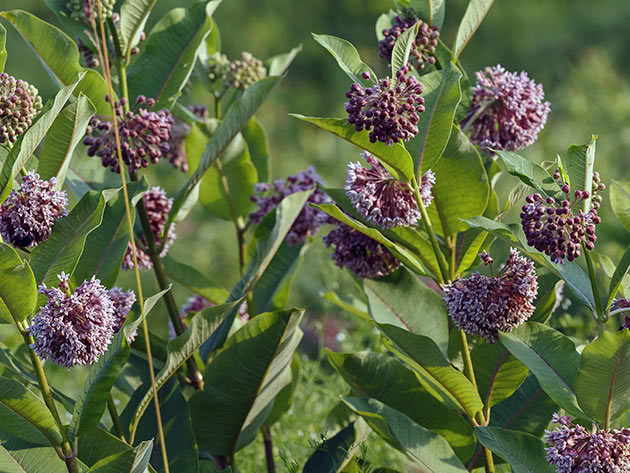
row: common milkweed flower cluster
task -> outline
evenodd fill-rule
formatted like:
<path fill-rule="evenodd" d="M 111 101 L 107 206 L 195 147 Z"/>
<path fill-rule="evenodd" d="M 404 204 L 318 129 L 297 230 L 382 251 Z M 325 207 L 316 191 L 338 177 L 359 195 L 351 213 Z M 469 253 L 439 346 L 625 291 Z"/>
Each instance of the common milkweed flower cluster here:
<path fill-rule="evenodd" d="M 510 331 L 530 318 L 535 309 L 533 303 L 538 291 L 538 285 L 533 262 L 521 256 L 517 249 L 511 247 L 509 257 L 497 275 L 487 276 L 477 273 L 444 286 L 444 301 L 449 315 L 457 327 L 467 333 L 485 338 L 488 342 L 493 343 L 498 340 L 498 331 Z M 493 261 L 485 252 L 479 255 L 484 263 L 492 267 Z"/>
<path fill-rule="evenodd" d="M 94 23 L 98 17 L 99 11 L 96 0 L 71 0 L 67 3 L 67 7 L 70 11 L 70 15 L 72 19 L 83 22 L 86 24 L 90 25 Z M 102 12 L 105 19 L 112 17 L 116 0 L 101 0 Z"/>
<path fill-rule="evenodd" d="M 256 194 L 250 198 L 259 208 L 248 215 L 253 223 L 260 223 L 264 217 L 276 208 L 284 198 L 293 193 L 315 189 L 308 199 L 288 233 L 285 239 L 289 245 L 293 245 L 305 243 L 308 237 L 313 236 L 319 229 L 322 224 L 328 223 L 330 218 L 322 211 L 309 205 L 327 203 L 331 200 L 319 187 L 322 183 L 321 177 L 317 173 L 312 165 L 306 170 L 289 177 L 285 180 L 275 180 L 272 186 L 265 183 L 258 183 L 255 187 Z"/>
<path fill-rule="evenodd" d="M 419 19 L 410 17 L 404 18 L 399 15 L 392 19 L 392 27 L 382 31 L 384 38 L 378 42 L 379 55 L 388 61 L 391 61 L 392 53 L 396 42 L 402 33 L 418 24 L 418 33 L 415 40 L 412 44 L 410 53 L 410 57 L 415 67 L 420 70 L 424 68 L 426 63 L 431 64 L 436 64 L 435 52 L 440 35 L 437 26 L 428 24 Z"/>
<path fill-rule="evenodd" d="M 121 142 L 121 151 L 123 162 L 128 166 L 130 174 L 135 174 L 139 169 L 148 167 L 150 163 L 157 164 L 161 158 L 166 157 L 169 151 L 169 141 L 174 120 L 170 112 L 166 108 L 156 112 L 150 109 L 156 104 L 155 99 L 148 99 L 144 96 L 138 96 L 135 110 L 125 111 L 126 99 L 114 102 L 114 110 L 117 118 L 118 132 Z M 88 148 L 88 156 L 100 156 L 104 167 L 109 167 L 113 172 L 120 173 L 114 127 L 111 121 L 93 117 L 90 122 L 83 142 Z"/>
<path fill-rule="evenodd" d="M 566 182 L 558 168 L 553 176 L 564 195 L 564 199 L 558 200 L 550 196 L 545 198 L 538 193 L 527 196 L 520 215 L 522 227 L 526 237 L 528 245 L 533 247 L 549 256 L 555 264 L 564 262 L 565 256 L 570 262 L 580 256 L 582 244 L 586 250 L 592 250 L 597 239 L 595 226 L 602 222 L 598 213 L 601 203 L 601 196 L 597 194 L 604 190 L 606 186 L 601 182 L 598 172 L 593 173 L 593 184 L 591 190 L 575 190 L 572 202 L 570 185 Z M 591 208 L 585 212 L 583 208 L 583 201 L 591 197 Z"/>
<path fill-rule="evenodd" d="M 149 220 L 152 233 L 157 245 L 159 246 L 174 199 L 168 197 L 165 191 L 161 188 L 156 186 L 152 188 L 144 194 L 143 199 L 144 206 Z M 148 243 L 144 235 L 139 239 L 140 245 L 136 245 L 136 253 L 138 265 L 140 269 L 151 269 L 153 264 L 147 251 Z M 162 247 L 159 255 L 162 259 L 167 254 L 172 244 L 176 239 L 175 224 L 169 226 L 168 234 L 162 242 Z M 128 247 L 123 259 L 122 268 L 126 270 L 130 270 L 134 268 L 134 263 L 131 242 Z"/>
<path fill-rule="evenodd" d="M 212 82 L 223 81 L 226 85 L 243 91 L 255 83 L 267 77 L 267 70 L 264 65 L 263 61 L 257 58 L 249 52 L 245 51 L 240 53 L 240 58 L 231 62 L 226 55 L 218 52 L 209 57 L 208 68 L 209 77 Z"/>
<path fill-rule="evenodd" d="M 24 133 L 31 125 L 35 116 L 42 110 L 42 100 L 38 93 L 38 89 L 22 80 L 16 79 L 12 76 L 6 73 L 0 73 L 0 144 L 10 147 L 17 141 L 18 137 Z"/>
<path fill-rule="evenodd" d="M 114 334 L 120 330 L 135 299 L 133 292 L 114 288 L 108 291 L 96 277 L 82 283 L 70 294 L 67 275 L 62 272 L 59 276 L 59 288 L 49 288 L 44 284 L 40 285 L 39 292 L 46 295 L 48 301 L 34 318 L 29 330 L 35 338 L 35 342 L 31 346 L 40 358 L 51 361 L 67 368 L 77 365 L 90 365 L 106 352 Z"/>
<path fill-rule="evenodd" d="M 409 67 L 404 65 L 396 74 L 395 80 L 383 79 L 371 87 L 364 88 L 358 83 L 354 83 L 346 94 L 348 100 L 345 104 L 349 123 L 355 127 L 357 131 L 368 130 L 371 143 L 379 141 L 389 145 L 403 141 L 408 141 L 419 133 L 418 125 L 420 113 L 425 112 L 424 99 L 421 95 L 423 91 L 423 87 L 413 75 L 409 75 Z M 370 75 L 365 71 L 362 76 L 366 80 L 370 79 Z"/>
<path fill-rule="evenodd" d="M 485 68 L 475 74 L 477 81 L 472 91 L 472 104 L 469 112 L 460 124 L 471 131 L 470 137 L 471 141 L 485 151 L 498 150 L 516 151 L 533 144 L 544 127 L 550 110 L 550 103 L 545 101 L 543 87 L 530 78 L 524 71 L 519 74 L 507 71 L 500 65 Z"/>
<path fill-rule="evenodd" d="M 188 124 L 175 118 L 171 131 L 171 135 L 168 144 L 168 150 L 165 156 L 174 167 L 181 170 L 182 172 L 187 173 L 189 169 L 187 158 L 185 142 L 191 128 Z M 192 105 L 187 108 L 201 120 L 207 120 L 209 116 L 207 107 L 200 105 Z"/>
<path fill-rule="evenodd" d="M 556 468 L 557 473 L 624 473 L 630 471 L 630 429 L 626 428 L 618 429 L 602 429 L 589 431 L 581 425 L 573 424 L 570 417 L 554 414 L 552 422 L 561 426 L 554 430 L 545 432 L 545 440 L 550 446 L 546 448 L 546 456 L 548 463 Z"/>
<path fill-rule="evenodd" d="M 12 190 L 8 197 L 0 207 L 0 234 L 5 241 L 17 247 L 24 248 L 33 247 L 38 245 L 49 238 L 54 224 L 58 219 L 67 215 L 67 197 L 65 191 L 55 190 L 56 180 L 53 176 L 50 180 L 41 180 L 39 174 L 32 171 L 25 175 L 20 186 L 17 190 Z"/>
<path fill-rule="evenodd" d="M 361 155 L 371 167 L 367 168 L 358 163 L 349 163 L 345 189 L 348 196 L 360 215 L 376 225 L 385 228 L 391 228 L 397 226 L 415 226 L 420 218 L 420 212 L 413 192 L 407 183 L 401 182 L 394 178 L 387 170 L 374 156 L 366 152 Z M 435 182 L 435 174 L 429 170 L 421 179 L 420 195 L 424 206 L 429 206 L 433 198 L 431 190 Z"/>

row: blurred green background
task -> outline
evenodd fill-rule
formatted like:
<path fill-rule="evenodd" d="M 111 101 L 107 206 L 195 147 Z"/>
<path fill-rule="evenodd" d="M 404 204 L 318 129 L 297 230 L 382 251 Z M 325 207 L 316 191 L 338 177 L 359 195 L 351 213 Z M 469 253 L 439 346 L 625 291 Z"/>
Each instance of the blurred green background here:
<path fill-rule="evenodd" d="M 460 59 L 470 75 L 486 65 L 502 64 L 510 71 L 525 70 L 542 85 L 553 109 L 537 143 L 522 153 L 537 162 L 554 159 L 557 153 L 563 154 L 571 143 L 586 144 L 593 133 L 599 135 L 596 166 L 606 184 L 612 179 L 630 180 L 630 62 L 628 58 L 630 3 L 626 0 L 562 0 L 526 2 L 514 0 L 498 0 Z M 379 15 L 394 6 L 390 0 L 319 0 L 300 3 L 292 0 L 225 0 L 214 15 L 222 36 L 222 50 L 232 59 L 245 50 L 261 58 L 285 52 L 301 43 L 304 47 L 289 71 L 288 76 L 257 115 L 269 131 L 274 179 L 293 174 L 313 163 L 329 187 L 343 186 L 347 162 L 360 159 L 358 150 L 338 139 L 288 116 L 290 112 L 319 116 L 344 116 L 344 94 L 351 83 L 328 54 L 312 40 L 310 32 L 332 34 L 354 42 L 364 61 L 383 73 L 386 64 L 377 56 L 374 22 Z M 170 254 L 190 264 L 229 289 L 238 280 L 237 253 L 231 223 L 213 219 L 198 208 L 188 220 L 177 226 L 178 239 Z M 295 410 L 284 420 L 289 424 L 277 431 L 279 449 L 287 454 L 287 463 L 302 462 L 325 427 L 325 416 L 344 389 L 343 383 L 330 372 L 311 366 L 304 370 L 309 373 L 308 386 L 298 392 Z M 340 317 L 336 309 L 320 297 L 320 292 L 349 287 L 347 276 L 333 265 L 319 238 L 315 238 L 296 281 L 291 303 L 308 308 L 316 337 L 324 338 L 320 329 Z M 4 23 L 8 31 L 8 72 L 37 86 L 45 99 L 55 92 L 54 86 L 34 54 L 8 24 Z M 617 261 L 630 236 L 613 218 L 604 194 L 604 223 L 599 231 L 598 249 Z M 379 344 L 370 330 L 341 314 L 342 323 L 335 330 L 341 330 L 342 348 L 354 351 Z M 449 0 L 442 39 L 450 46 L 468 1 Z M 0 10 L 25 9 L 55 24 L 55 19 L 42 0 L 0 0 Z M 172 194 L 185 178 L 166 164 L 160 165 L 151 181 L 164 186 Z M 189 6 L 192 0 L 160 0 L 148 26 L 171 8 Z M 259 446 L 248 447 L 252 469 L 243 466 L 243 471 L 254 471 L 261 454 Z M 504 198 L 517 180 L 503 175 L 501 186 Z M 183 99 L 212 106 L 206 93 Z M 395 461 L 377 447 L 372 456 L 381 457 L 379 463 Z M 120 284 L 134 287 L 130 275 L 122 275 Z M 165 336 L 166 324 L 154 323 L 157 332 Z M 144 276 L 147 287 L 155 287 L 151 273 Z M 177 290 L 176 296 L 182 304 L 189 294 Z M 165 320 L 164 314 L 156 313 L 157 320 Z M 311 394 L 321 397 L 313 402 Z"/>

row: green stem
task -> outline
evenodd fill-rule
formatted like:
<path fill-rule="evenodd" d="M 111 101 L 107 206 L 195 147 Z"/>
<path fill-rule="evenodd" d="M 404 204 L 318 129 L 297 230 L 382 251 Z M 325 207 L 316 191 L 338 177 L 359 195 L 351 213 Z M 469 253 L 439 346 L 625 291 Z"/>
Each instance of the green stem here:
<path fill-rule="evenodd" d="M 595 273 L 594 266 L 591 255 L 584 245 L 582 245 L 582 250 L 584 254 L 586 261 L 593 294 L 595 301 L 596 313 L 597 317 L 596 320 L 598 324 L 598 330 L 600 331 L 600 335 L 602 331 L 603 333 L 604 325 L 607 319 L 602 305 L 598 286 Z"/>
<path fill-rule="evenodd" d="M 113 424 L 114 429 L 118 437 L 124 442 L 126 442 L 124 431 L 116 408 L 114 400 L 110 391 L 109 397 L 107 403 L 108 410 Z"/>
<path fill-rule="evenodd" d="M 485 469 L 486 473 L 495 473 L 495 467 L 492 453 L 489 449 L 484 447 L 485 461 Z"/>

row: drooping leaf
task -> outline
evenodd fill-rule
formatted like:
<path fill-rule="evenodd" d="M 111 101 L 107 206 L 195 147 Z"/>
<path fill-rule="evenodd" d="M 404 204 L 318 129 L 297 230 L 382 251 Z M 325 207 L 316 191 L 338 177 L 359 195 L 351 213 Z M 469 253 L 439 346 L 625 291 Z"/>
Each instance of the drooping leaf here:
<path fill-rule="evenodd" d="M 405 329 L 411 332 L 431 338 L 446 357 L 448 346 L 448 318 L 442 298 L 408 270 L 402 268 L 394 274 L 385 279 L 364 279 L 363 288 L 368 300 L 369 313 L 378 324 L 391 324 Z"/>
<path fill-rule="evenodd" d="M 413 160 L 402 144 L 398 143 L 387 145 L 379 141 L 372 143 L 369 137 L 369 132 L 365 130 L 359 132 L 345 119 L 327 118 L 307 117 L 297 114 L 290 114 L 294 117 L 317 126 L 347 141 L 368 152 L 380 160 L 394 176 L 409 181 L 413 181 L 414 171 Z"/>
<path fill-rule="evenodd" d="M 603 425 L 608 421 L 614 421 L 630 410 L 630 398 L 628 394 L 630 387 L 630 333 L 627 329 L 617 332 L 605 332 L 583 350 L 581 366 L 575 382 L 575 389 L 580 408 L 591 418 Z"/>
<path fill-rule="evenodd" d="M 450 61 L 442 71 L 437 71 L 421 76 L 420 81 L 423 86 L 423 92 L 425 111 L 419 115 L 420 119 L 418 125 L 419 133 L 405 145 L 413 156 L 417 179 L 425 172 L 433 167 L 439 160 L 444 152 L 452 132 L 454 117 L 461 98 L 460 82 L 462 75 L 458 68 Z"/>
<path fill-rule="evenodd" d="M 454 46 L 454 55 L 457 59 L 478 28 L 488 12 L 493 3 L 494 0 L 470 0 L 470 1 L 458 29 Z"/>
<path fill-rule="evenodd" d="M 151 458 L 151 453 L 153 445 L 153 441 L 144 441 L 131 450 L 111 455 L 102 459 L 97 462 L 89 469 L 87 473 L 144 473 L 148 466 Z"/>
<path fill-rule="evenodd" d="M 271 163 L 269 145 L 267 134 L 262 124 L 253 116 L 247 123 L 246 127 L 241 132 L 249 150 L 251 161 L 256 168 L 258 180 L 260 182 L 266 182 L 269 180 Z"/>
<path fill-rule="evenodd" d="M 450 365 L 433 340 L 421 335 L 417 335 L 395 326 L 384 324 L 378 326 L 393 342 L 385 341 L 388 348 L 404 361 L 419 375 L 419 379 L 424 387 L 428 392 L 451 408 L 464 411 L 470 418 L 474 418 L 475 414 L 482 409 L 483 403 L 477 391 L 465 375 Z"/>
<path fill-rule="evenodd" d="M 464 473 L 468 471 L 457 457 L 448 443 L 444 438 L 417 424 L 407 416 L 396 410 L 374 399 L 354 398 L 345 398 L 345 403 L 366 421 L 374 431 L 393 447 L 405 454 L 425 471 L 438 473 Z"/>
<path fill-rule="evenodd" d="M 580 354 L 576 351 L 574 343 L 570 339 L 559 332 L 547 326 L 534 322 L 528 322 L 508 333 L 500 332 L 499 338 L 505 347 L 516 357 L 527 366 L 536 377 L 544 391 L 561 407 L 573 415 L 583 418 L 587 418 L 579 407 L 574 387 L 580 364 Z"/>
<path fill-rule="evenodd" d="M 123 55 L 127 56 L 132 48 L 137 46 L 149 16 L 153 8 L 158 0 L 125 0 L 120 7 L 120 39 L 124 49 Z"/>
<path fill-rule="evenodd" d="M 391 56 L 391 74 L 392 82 L 396 77 L 396 73 L 403 67 L 407 65 L 412 47 L 414 46 L 419 27 L 418 22 L 412 27 L 407 29 L 396 39 Z"/>
<path fill-rule="evenodd" d="M 328 351 L 327 355 L 330 362 L 356 393 L 378 400 L 408 416 L 418 424 L 445 438 L 462 461 L 466 461 L 472 456 L 475 445 L 471 424 L 463 417 L 456 412 L 449 409 L 424 389 L 414 372 L 393 357 L 371 352 L 364 352 L 353 354 L 342 354 Z"/>
<path fill-rule="evenodd" d="M 276 77 L 269 77 L 254 84 L 246 89 L 242 96 L 233 103 L 208 143 L 200 161 L 199 165 L 186 184 L 176 196 L 169 217 L 169 223 L 173 222 L 185 202 L 217 158 L 221 155 L 233 139 L 247 123 L 268 95 L 278 83 L 280 79 Z"/>
<path fill-rule="evenodd" d="M 142 53 L 131 65 L 128 70 L 129 93 L 132 100 L 141 95 L 156 99 L 156 108 L 171 108 L 177 100 L 190 76 L 198 56 L 199 45 L 203 42 L 210 32 L 211 24 L 210 18 L 222 0 L 214 0 L 207 3 L 203 2 L 194 3 L 191 7 L 174 9 L 159 21 L 153 28 L 148 36 Z"/>
<path fill-rule="evenodd" d="M 485 446 L 505 459 L 511 465 L 513 473 L 552 473 L 556 470 L 546 461 L 545 454 L 545 446 L 542 440 L 526 433 L 503 429 L 496 427 L 480 427 L 475 427 L 475 432 L 479 441 Z"/>
<path fill-rule="evenodd" d="M 518 178 L 524 183 L 540 192 L 544 195 L 552 195 L 558 191 L 558 187 L 552 177 L 543 167 L 528 159 L 521 156 L 516 153 L 507 151 L 498 151 L 497 153 L 501 158 L 508 173 Z"/>
<path fill-rule="evenodd" d="M 203 392 L 197 392 L 190 400 L 194 430 L 201 449 L 214 454 L 230 456 L 239 448 L 252 441 L 269 412 L 275 395 L 290 382 L 290 365 L 293 354 L 302 336 L 298 326 L 303 314 L 302 310 L 288 310 L 259 315 L 250 321 L 232 336 L 206 369 L 204 376 L 205 384 Z M 208 423 L 206 418 L 211 418 L 214 422 Z"/>
<path fill-rule="evenodd" d="M 612 209 L 620 223 L 623 225 L 626 230 L 630 231 L 630 182 L 612 180 L 610 187 L 610 201 Z"/>
<path fill-rule="evenodd" d="M 327 440 L 317 447 L 316 451 L 311 455 L 304 466 L 302 473 L 340 473 L 353 457 L 354 453 L 358 448 L 367 438 L 369 434 L 369 430 L 365 422 L 360 420 L 349 425 Z"/>
<path fill-rule="evenodd" d="M 76 98 L 81 93 L 85 94 L 96 108 L 98 115 L 111 115 L 111 107 L 105 100 L 108 90 L 105 80 L 97 71 L 81 67 L 79 61 L 79 53 L 77 45 L 69 36 L 59 29 L 27 12 L 20 10 L 12 10 L 1 13 L 16 29 L 28 44 L 32 47 L 51 76 L 62 86 L 68 86 L 75 83 L 81 73 L 86 73 L 73 91 Z"/>
<path fill-rule="evenodd" d="M 371 85 L 370 80 L 376 80 L 376 76 L 369 66 L 363 63 L 356 48 L 348 41 L 334 36 L 326 35 L 313 34 L 313 38 L 333 56 L 342 70 L 351 78 L 353 82 L 359 83 L 365 85 Z M 361 76 L 364 72 L 368 72 L 370 79 L 366 80 Z"/>
<path fill-rule="evenodd" d="M 15 250 L 5 243 L 0 243 L 0 323 L 12 323 L 15 321 L 23 321 L 34 311 L 37 300 L 37 286 L 33 272 L 27 262 L 23 261 Z"/>

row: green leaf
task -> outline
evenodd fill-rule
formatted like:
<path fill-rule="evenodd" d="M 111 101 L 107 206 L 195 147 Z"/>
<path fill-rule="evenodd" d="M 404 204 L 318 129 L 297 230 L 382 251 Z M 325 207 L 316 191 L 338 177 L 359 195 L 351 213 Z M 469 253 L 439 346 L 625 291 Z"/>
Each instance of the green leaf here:
<path fill-rule="evenodd" d="M 23 321 L 34 311 L 37 301 L 37 286 L 33 272 L 27 262 L 23 261 L 15 250 L 5 243 L 0 243 L 0 322 L 7 323 L 12 323 L 15 321 Z"/>
<path fill-rule="evenodd" d="M 308 117 L 297 114 L 290 114 L 291 116 L 315 125 L 351 143 L 368 152 L 380 160 L 394 176 L 408 181 L 412 181 L 414 177 L 414 168 L 413 161 L 409 153 L 402 144 L 398 143 L 391 145 L 386 145 L 380 142 L 371 143 L 369 136 L 369 132 L 365 130 L 358 132 L 346 119 L 326 118 Z"/>
<path fill-rule="evenodd" d="M 529 319 L 530 322 L 538 322 L 544 324 L 548 322 L 554 311 L 560 304 L 560 297 L 565 284 L 563 280 L 558 280 L 554 274 L 548 273 L 538 276 L 538 293 L 535 311 Z"/>
<path fill-rule="evenodd" d="M 178 8 L 171 11 L 155 25 L 148 36 L 142 53 L 131 65 L 128 70 L 129 93 L 132 100 L 141 95 L 154 98 L 156 102 L 155 109 L 173 107 L 191 74 L 198 56 L 198 49 L 210 32 L 211 26 L 210 18 L 215 10 L 220 4 L 220 0 L 207 2 L 198 2 L 187 8 Z"/>
<path fill-rule="evenodd" d="M 307 247 L 306 245 L 290 245 L 284 242 L 259 280 L 254 287 L 252 295 L 252 300 L 253 304 L 250 308 L 252 316 L 264 312 L 282 309 L 287 303 L 292 280 L 301 259 Z"/>
<path fill-rule="evenodd" d="M 258 430 L 269 413 L 274 398 L 291 380 L 291 360 L 302 335 L 299 324 L 303 314 L 303 310 L 290 310 L 261 314 L 251 320 L 228 339 L 224 347 L 207 367 L 204 376 L 205 386 L 203 392 L 196 392 L 190 400 L 194 430 L 201 449 L 213 454 L 231 456 L 238 449 L 253 441 Z"/>
<path fill-rule="evenodd" d="M 99 427 L 85 430 L 78 439 L 78 453 L 77 457 L 87 466 L 91 466 L 100 460 L 107 457 L 132 450 L 129 445 L 113 435 Z"/>
<path fill-rule="evenodd" d="M 626 230 L 630 231 L 630 182 L 612 180 L 610 187 L 610 201 L 612 209 L 616 217 Z"/>
<path fill-rule="evenodd" d="M 456 456 L 448 442 L 442 437 L 420 426 L 404 414 L 373 399 L 353 398 L 345 398 L 345 403 L 366 421 L 374 431 L 393 447 L 404 453 L 425 471 L 433 473 L 464 473 L 468 471 Z"/>
<path fill-rule="evenodd" d="M 378 324 L 391 324 L 409 331 L 432 339 L 446 357 L 448 347 L 448 318 L 442 298 L 434 291 L 428 287 L 416 276 L 404 268 L 389 277 L 372 280 L 366 278 L 363 283 L 363 288 L 368 300 L 369 313 Z"/>
<path fill-rule="evenodd" d="M 487 175 L 478 152 L 461 130 L 457 126 L 452 133 L 442 158 L 432 167 L 436 177 L 436 182 L 432 189 L 434 198 L 431 204 L 427 209 L 432 223 L 436 231 L 445 236 L 450 236 L 467 229 L 469 225 L 462 220 L 483 214 L 486 208 L 490 193 L 490 188 Z"/>
<path fill-rule="evenodd" d="M 291 409 L 295 392 L 300 382 L 301 374 L 301 365 L 300 356 L 296 351 L 291 362 L 291 382 L 279 391 L 274 401 L 273 407 L 265 422 L 265 426 L 269 427 L 276 423 L 285 413 Z"/>
<path fill-rule="evenodd" d="M 454 57 L 458 58 L 461 54 L 463 50 L 478 28 L 488 12 L 493 3 L 494 0 L 470 0 L 470 1 L 458 29 L 454 45 Z"/>
<path fill-rule="evenodd" d="M 407 143 L 407 147 L 414 158 L 417 179 L 423 173 L 432 168 L 439 160 L 444 152 L 452 132 L 455 113 L 460 102 L 461 94 L 460 82 L 462 75 L 458 68 L 450 61 L 442 71 L 437 71 L 421 76 L 420 81 L 423 86 L 423 92 L 425 111 L 420 114 L 420 119 L 418 124 L 419 134 Z"/>
<path fill-rule="evenodd" d="M 57 220 L 48 239 L 33 250 L 31 258 L 31 265 L 38 285 L 44 283 L 50 286 L 56 286 L 58 282 L 57 275 L 63 272 L 72 274 L 82 254 L 88 234 L 101 224 L 106 202 L 106 194 L 96 191 L 90 191 L 83 197 L 67 217 Z"/>
<path fill-rule="evenodd" d="M 345 295 L 344 299 L 341 299 L 335 292 L 329 291 L 331 292 L 322 293 L 321 296 L 331 302 L 336 306 L 349 313 L 353 314 L 366 321 L 372 321 L 368 312 L 367 305 L 361 300 L 351 295 Z"/>
<path fill-rule="evenodd" d="M 462 416 L 448 408 L 425 390 L 414 372 L 396 359 L 386 355 L 372 352 L 364 352 L 353 354 L 344 354 L 327 351 L 328 359 L 332 365 L 357 394 L 378 400 L 408 416 L 418 424 L 445 438 L 462 461 L 469 460 L 474 451 L 475 443 L 471 424 Z"/>
<path fill-rule="evenodd" d="M 609 296 L 607 304 L 606 310 L 610 309 L 611 305 L 617 294 L 622 285 L 624 278 L 628 272 L 630 268 L 630 247 L 628 247 L 624 253 L 619 263 L 616 267 L 613 275 L 610 282 L 609 289 Z"/>
<path fill-rule="evenodd" d="M 292 49 L 287 53 L 276 55 L 269 58 L 265 61 L 268 67 L 268 75 L 273 76 L 280 76 L 284 74 L 287 70 L 295 58 L 302 50 L 302 44 Z"/>
<path fill-rule="evenodd" d="M 11 436 L 25 441 L 42 445 L 52 444 L 57 446 L 61 444 L 62 439 L 52 415 L 40 398 L 17 381 L 0 376 L 0 429 Z M 34 428 L 45 437 L 42 442 L 37 440 L 30 428 Z M 15 413 L 21 418 L 17 423 L 14 419 Z M 29 429 L 25 428 L 23 421 L 29 423 Z"/>
<path fill-rule="evenodd" d="M 348 41 L 334 36 L 326 35 L 321 35 L 312 33 L 314 39 L 333 56 L 342 70 L 351 78 L 353 82 L 359 83 L 365 85 L 371 85 L 371 81 L 376 81 L 376 76 L 369 66 L 363 63 L 356 48 Z M 366 80 L 361 76 L 365 72 L 369 73 L 370 78 Z"/>
<path fill-rule="evenodd" d="M 342 429 L 336 434 L 318 446 L 316 450 L 309 458 L 304 466 L 302 473 L 340 473 L 352 459 L 357 448 L 366 440 L 369 435 L 369 430 L 364 421 L 358 421 L 353 423 Z"/>
<path fill-rule="evenodd" d="M 534 322 L 528 322 L 508 333 L 499 332 L 500 340 L 507 349 L 530 369 L 537 378 L 543 390 L 562 408 L 575 417 L 587 418 L 579 407 L 574 387 L 580 364 L 580 354 L 576 351 L 574 343 L 570 339 L 559 332 L 547 326 Z"/>
<path fill-rule="evenodd" d="M 546 461 L 545 448 L 544 442 L 540 439 L 526 433 L 503 429 L 496 427 L 476 427 L 475 432 L 479 441 L 485 446 L 506 460 L 511 465 L 513 473 L 554 473 L 555 469 Z"/>
<path fill-rule="evenodd" d="M 428 392 L 451 408 L 462 410 L 471 418 L 484 407 L 477 391 L 464 374 L 451 366 L 438 347 L 430 338 L 412 333 L 391 325 L 383 324 L 378 327 L 395 343 L 385 342 L 388 348 L 418 373 L 420 381 Z"/>
<path fill-rule="evenodd" d="M 412 47 L 415 43 L 416 37 L 418 34 L 419 25 L 417 22 L 413 27 L 406 30 L 396 39 L 391 57 L 391 77 L 393 82 L 396 77 L 396 73 L 403 67 L 407 65 Z"/>
<path fill-rule="evenodd" d="M 7 58 L 6 43 L 6 35 L 7 33 L 5 28 L 0 24 L 0 73 L 4 72 Z"/>
<path fill-rule="evenodd" d="M 496 151 L 501 158 L 508 173 L 518 178 L 524 183 L 540 192 L 544 195 L 552 195 L 558 191 L 558 187 L 549 173 L 541 166 L 513 152 L 505 151 Z"/>
<path fill-rule="evenodd" d="M 120 40 L 124 48 L 123 55 L 127 56 L 132 48 L 139 43 L 141 34 L 144 30 L 146 23 L 151 12 L 158 0 L 125 0 L 120 7 Z"/>
<path fill-rule="evenodd" d="M 211 301 L 217 303 L 226 300 L 230 293 L 218 284 L 211 281 L 203 274 L 192 267 L 175 260 L 168 255 L 162 259 L 166 272 L 171 280 L 176 283 L 185 287 L 191 291 L 202 296 Z"/>
<path fill-rule="evenodd" d="M 106 203 L 101 224 L 89 234 L 85 242 L 84 249 L 73 273 L 71 278 L 72 284 L 76 286 L 95 275 L 105 287 L 112 287 L 115 283 L 119 273 L 121 264 L 128 247 L 129 237 L 129 228 L 126 217 L 126 212 L 123 192 L 119 191 Z M 128 186 L 128 194 L 131 199 L 147 190 L 150 186 L 144 177 L 137 182 L 131 182 Z M 130 205 L 131 220 L 134 221 L 135 215 L 135 208 Z"/>
<path fill-rule="evenodd" d="M 43 110 L 31 126 L 18 140 L 9 153 L 5 161 L 0 174 L 0 201 L 4 201 L 8 196 L 13 184 L 13 179 L 26 164 L 51 128 L 56 118 L 64 106 L 71 96 L 76 87 L 76 83 L 64 88 L 57 93 L 53 102 L 47 103 Z"/>
<path fill-rule="evenodd" d="M 0 470 L 4 473 L 67 473 L 68 470 L 65 463 L 59 457 L 55 450 L 49 446 L 41 446 L 26 442 L 22 440 L 14 438 L 1 438 L 5 436 L 0 435 Z"/>
<path fill-rule="evenodd" d="M 392 23 L 397 14 L 398 13 L 391 9 L 386 13 L 381 14 L 378 18 L 375 25 L 375 29 L 377 41 L 384 39 L 383 31 L 392 27 Z"/>
<path fill-rule="evenodd" d="M 42 20 L 27 12 L 20 10 L 13 10 L 0 13 L 12 24 L 27 43 L 31 46 L 53 78 L 61 85 L 66 86 L 74 84 L 82 72 L 86 73 L 74 90 L 75 97 L 79 97 L 80 93 L 85 94 L 96 108 L 97 114 L 106 116 L 111 115 L 111 107 L 105 100 L 105 96 L 108 95 L 108 88 L 104 79 L 96 70 L 82 68 L 79 63 L 79 53 L 77 45 L 71 38 L 58 28 Z"/>
<path fill-rule="evenodd" d="M 247 123 L 246 127 L 241 132 L 249 150 L 250 158 L 256 169 L 259 182 L 268 182 L 270 174 L 271 159 L 267 134 L 262 124 L 253 116 Z"/>
<path fill-rule="evenodd" d="M 501 343 L 497 342 L 493 344 L 481 344 L 474 347 L 471 353 L 476 378 L 480 394 L 486 407 L 491 407 L 511 396 L 525 380 L 528 374 L 528 368 L 508 351 Z"/>
<path fill-rule="evenodd" d="M 97 462 L 89 469 L 87 473 L 144 473 L 148 466 L 151 457 L 151 453 L 153 446 L 153 441 L 146 441 L 141 443 L 132 450 L 115 454 L 102 459 Z"/>
<path fill-rule="evenodd" d="M 419 274 L 426 274 L 425 269 L 417 258 L 405 248 L 393 242 L 386 238 L 376 229 L 368 227 L 358 221 L 353 219 L 346 214 L 334 204 L 312 205 L 321 210 L 339 221 L 348 225 L 382 244 L 396 257 L 411 270 Z"/>
<path fill-rule="evenodd" d="M 462 242 L 458 249 L 458 253 L 464 255 L 457 262 L 457 275 L 458 275 L 470 268 L 475 263 L 482 248 L 485 246 L 488 239 L 488 232 L 473 228 L 467 230 L 463 235 Z"/>
<path fill-rule="evenodd" d="M 231 105 L 223 120 L 208 143 L 201 159 L 199 165 L 188 181 L 178 193 L 173 204 L 169 217 L 169 223 L 173 222 L 189 196 L 214 162 L 225 150 L 232 140 L 246 124 L 266 98 L 279 82 L 280 78 L 274 77 L 269 77 L 254 84 L 246 89 L 242 96 Z"/>
<path fill-rule="evenodd" d="M 605 332 L 583 350 L 581 366 L 575 382 L 575 388 L 579 405 L 588 416 L 607 428 L 609 421 L 614 421 L 630 410 L 630 365 L 630 333 L 627 329 L 617 332 Z"/>
<path fill-rule="evenodd" d="M 81 94 L 76 102 L 65 108 L 55 120 L 46 136 L 43 149 L 40 155 L 37 171 L 42 179 L 46 180 L 56 176 L 58 189 L 62 187 L 73 153 L 77 146 L 81 142 L 91 118 L 95 114 L 95 109 L 86 96 Z"/>
<path fill-rule="evenodd" d="M 440 29 L 444 21 L 445 13 L 445 0 L 411 0 L 410 5 L 419 17 L 427 22 L 431 25 L 437 25 Z"/>
<path fill-rule="evenodd" d="M 591 192 L 592 186 L 592 176 L 595 157 L 596 144 L 597 136 L 593 136 L 590 144 L 580 145 L 571 145 L 568 150 L 566 162 L 567 166 L 566 171 L 568 175 L 571 187 L 574 191 L 580 189 Z M 584 209 L 590 209 L 590 197 L 584 201 Z"/>

